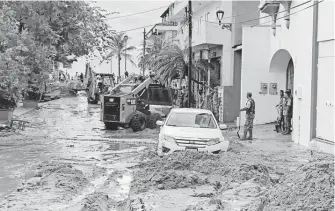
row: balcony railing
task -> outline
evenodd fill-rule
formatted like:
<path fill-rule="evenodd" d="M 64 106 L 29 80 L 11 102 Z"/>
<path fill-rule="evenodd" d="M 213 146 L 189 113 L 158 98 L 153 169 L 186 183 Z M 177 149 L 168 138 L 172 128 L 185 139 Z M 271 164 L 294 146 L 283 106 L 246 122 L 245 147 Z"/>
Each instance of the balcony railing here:
<path fill-rule="evenodd" d="M 222 45 L 222 40 L 224 36 L 225 30 L 221 29 L 221 27 L 217 24 L 210 23 L 208 22 L 202 21 L 194 24 L 193 37 L 193 46 L 202 45 L 200 44 L 205 44 Z"/>

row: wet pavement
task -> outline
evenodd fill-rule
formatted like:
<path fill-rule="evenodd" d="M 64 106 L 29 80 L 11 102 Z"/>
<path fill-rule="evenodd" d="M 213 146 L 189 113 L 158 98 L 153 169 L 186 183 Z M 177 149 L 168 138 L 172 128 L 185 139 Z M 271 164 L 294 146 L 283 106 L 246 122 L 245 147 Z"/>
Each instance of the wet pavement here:
<path fill-rule="evenodd" d="M 65 163 L 80 164 L 90 160 L 108 160 L 110 157 L 115 158 L 115 154 L 122 153 L 126 150 L 137 149 L 141 147 L 155 144 L 157 133 L 150 130 L 146 130 L 136 134 L 129 129 L 124 129 L 116 131 L 105 130 L 103 122 L 99 121 L 100 113 L 100 105 L 88 105 L 85 96 L 72 97 L 65 98 L 40 104 L 40 109 L 21 116 L 18 118 L 30 121 L 25 131 L 15 131 L 10 136 L 4 137 L 0 137 L 0 201 L 7 195 L 17 188 L 23 181 L 32 177 L 37 166 L 40 162 L 47 161 L 55 161 Z M 100 154 L 103 150 L 104 154 Z"/>

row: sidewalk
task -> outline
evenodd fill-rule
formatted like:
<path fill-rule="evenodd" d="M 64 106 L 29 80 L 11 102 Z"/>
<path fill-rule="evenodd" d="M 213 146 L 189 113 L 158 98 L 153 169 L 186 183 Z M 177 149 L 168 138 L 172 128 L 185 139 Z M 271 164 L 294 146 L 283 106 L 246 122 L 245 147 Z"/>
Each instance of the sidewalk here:
<path fill-rule="evenodd" d="M 14 110 L 13 115 L 13 119 L 17 119 L 20 116 L 30 112 L 36 109 L 32 108 L 25 108 L 23 107 L 23 103 L 18 103 L 18 107 Z M 4 121 L 0 120 L 0 124 L 7 124 L 8 121 Z"/>
<path fill-rule="evenodd" d="M 23 107 L 23 103 L 18 103 L 18 107 L 15 109 L 13 113 L 13 114 L 14 119 L 16 115 L 18 117 L 20 116 L 27 113 L 32 111 L 36 109 L 32 108 L 25 108 Z"/>
<path fill-rule="evenodd" d="M 263 125 L 255 125 L 253 131 L 253 138 L 252 143 L 245 141 L 239 140 L 237 136 L 237 129 L 233 129 L 226 132 L 224 136 L 230 140 L 238 141 L 240 143 L 252 149 L 269 153 L 274 153 L 294 155 L 311 155 L 311 151 L 318 151 L 322 154 L 328 154 L 319 150 L 313 149 L 313 150 L 309 147 L 300 145 L 296 143 L 292 140 L 291 135 L 283 135 L 274 131 L 276 125 L 272 124 L 267 124 Z M 240 137 L 243 137 L 243 131 L 244 129 L 242 125 L 239 133 Z M 330 153 L 331 155 L 335 153 Z"/>

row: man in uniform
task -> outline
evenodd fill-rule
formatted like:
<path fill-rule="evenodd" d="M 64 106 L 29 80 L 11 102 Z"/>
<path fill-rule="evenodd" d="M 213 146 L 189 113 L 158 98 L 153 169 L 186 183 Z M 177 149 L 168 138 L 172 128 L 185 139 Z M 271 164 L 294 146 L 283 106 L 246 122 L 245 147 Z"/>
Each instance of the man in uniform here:
<path fill-rule="evenodd" d="M 252 140 L 252 138 L 253 122 L 255 115 L 255 102 L 252 98 L 252 93 L 248 92 L 247 95 L 247 100 L 246 107 L 243 108 L 239 111 L 246 111 L 246 118 L 244 128 L 244 137 L 241 139 L 244 140 Z M 247 139 L 247 134 L 249 131 L 249 136 Z"/>
<path fill-rule="evenodd" d="M 285 131 L 281 134 L 286 135 L 287 135 L 291 133 L 291 121 L 293 110 L 293 105 L 291 93 L 291 90 L 286 90 L 285 93 L 285 100 L 283 108 L 283 115 L 284 117 Z"/>
<path fill-rule="evenodd" d="M 278 110 L 278 115 L 276 127 L 276 132 L 280 132 L 281 128 L 283 132 L 285 129 L 284 124 L 283 107 L 285 103 L 284 91 L 282 90 L 280 90 L 280 100 L 278 104 L 277 103 L 276 107 Z"/>

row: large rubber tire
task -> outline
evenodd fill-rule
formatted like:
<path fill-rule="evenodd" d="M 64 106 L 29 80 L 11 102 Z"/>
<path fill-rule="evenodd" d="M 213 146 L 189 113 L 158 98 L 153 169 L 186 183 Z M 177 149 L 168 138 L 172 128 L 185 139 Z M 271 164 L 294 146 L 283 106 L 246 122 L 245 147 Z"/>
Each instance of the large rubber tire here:
<path fill-rule="evenodd" d="M 111 130 L 117 130 L 118 128 L 118 124 L 117 123 L 109 122 L 104 122 L 105 126 L 106 129 Z"/>
<path fill-rule="evenodd" d="M 160 114 L 158 113 L 153 113 L 149 116 L 148 120 L 147 127 L 151 129 L 153 129 L 157 128 L 157 124 L 155 123 L 159 120 L 162 120 L 162 118 Z"/>
<path fill-rule="evenodd" d="M 144 130 L 146 127 L 146 116 L 143 114 L 135 114 L 131 120 L 131 127 L 134 132 L 136 132 Z"/>

